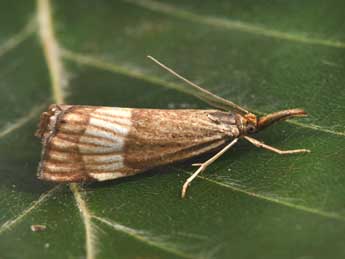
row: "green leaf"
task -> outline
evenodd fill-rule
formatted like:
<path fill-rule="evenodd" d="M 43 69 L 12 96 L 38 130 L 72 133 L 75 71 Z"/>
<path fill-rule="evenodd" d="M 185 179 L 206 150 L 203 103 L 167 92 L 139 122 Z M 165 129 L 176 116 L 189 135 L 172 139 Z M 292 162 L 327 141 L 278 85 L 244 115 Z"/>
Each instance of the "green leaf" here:
<path fill-rule="evenodd" d="M 0 180 L 0 258 L 7 258 L 275 258 L 344 258 L 345 211 L 344 206 L 345 188 L 345 123 L 345 73 L 344 1 L 296 1 L 181 1 L 132 0 L 120 1 L 19 1 L 2 0 L 0 4 L 0 83 L 2 108 L 0 112 L 1 169 Z M 36 179 L 36 169 L 40 156 L 41 144 L 33 135 L 41 112 L 51 103 L 61 103 L 150 108 L 209 108 L 205 104 L 188 94 L 188 86 L 174 78 L 147 59 L 145 55 L 152 55 L 190 79 L 216 94 L 259 114 L 290 108 L 302 107 L 310 114 L 309 118 L 281 123 L 255 136 L 271 145 L 282 149 L 309 148 L 313 153 L 302 155 L 280 156 L 241 141 L 194 181 L 185 200 L 179 197 L 182 184 L 193 171 L 190 162 L 168 166 L 129 178 L 94 184 L 64 185 L 42 182 Z M 43 224 L 48 228 L 42 232 L 31 232 L 30 225 Z M 196 160 L 205 161 L 207 155 Z"/>

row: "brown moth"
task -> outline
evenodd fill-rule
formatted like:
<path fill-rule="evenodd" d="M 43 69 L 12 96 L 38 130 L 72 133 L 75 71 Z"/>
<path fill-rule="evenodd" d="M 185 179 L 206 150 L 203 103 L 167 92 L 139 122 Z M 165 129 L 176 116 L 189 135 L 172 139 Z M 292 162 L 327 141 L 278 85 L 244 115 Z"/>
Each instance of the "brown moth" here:
<path fill-rule="evenodd" d="M 187 179 L 182 189 L 182 197 L 185 196 L 187 188 L 194 178 L 236 143 L 241 138 L 248 141 L 256 146 L 281 154 L 288 154 L 310 152 L 309 150 L 301 149 L 283 151 L 265 144 L 249 136 L 276 122 L 294 117 L 307 115 L 303 109 L 291 109 L 277 112 L 258 118 L 243 108 L 231 102 L 213 94 L 184 78 L 149 55 L 149 58 L 174 75 L 191 85 L 197 91 L 195 95 L 220 110 L 204 110 L 182 109 L 176 110 L 142 109 L 55 104 L 51 105 L 47 112 L 42 113 L 40 123 L 36 135 L 41 138 L 43 146 L 42 157 L 38 170 L 38 178 L 43 180 L 59 182 L 104 181 L 134 175 L 155 167 L 191 158 L 212 151 L 219 152 L 204 163 L 193 165 L 199 167 L 194 174 Z"/>

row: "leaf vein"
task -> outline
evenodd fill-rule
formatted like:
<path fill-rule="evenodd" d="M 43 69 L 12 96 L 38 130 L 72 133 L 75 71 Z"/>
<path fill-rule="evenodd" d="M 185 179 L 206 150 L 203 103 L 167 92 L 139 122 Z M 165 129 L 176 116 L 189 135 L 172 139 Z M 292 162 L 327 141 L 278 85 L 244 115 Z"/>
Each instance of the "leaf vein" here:
<path fill-rule="evenodd" d="M 161 13 L 175 17 L 181 19 L 183 19 L 202 24 L 215 27 L 222 28 L 229 30 L 235 30 L 248 33 L 255 34 L 271 38 L 290 41 L 294 42 L 314 45 L 318 45 L 330 47 L 341 48 L 345 48 L 345 42 L 333 40 L 329 40 L 320 38 L 314 38 L 308 37 L 302 34 L 298 34 L 280 31 L 279 30 L 269 29 L 262 26 L 240 21 L 214 17 L 210 16 L 201 15 L 186 11 L 172 5 L 167 4 L 152 0 L 124 0 L 124 1 L 149 10 L 156 12 Z"/>
<path fill-rule="evenodd" d="M 284 206 L 292 208 L 298 210 L 310 213 L 332 219 L 343 221 L 345 221 L 345 217 L 337 213 L 324 211 L 319 209 L 308 207 L 301 205 L 295 204 L 276 197 L 271 197 L 268 195 L 257 193 L 237 187 L 215 180 L 209 178 L 204 176 L 199 175 L 198 178 L 206 181 L 210 183 L 214 184 L 233 190 L 233 191 L 242 193 L 247 195 L 253 197 L 270 202 L 278 204 Z M 193 174 L 185 170 L 182 170 L 185 173 L 190 175 Z M 181 170 L 180 167 L 179 169 L 172 167 L 175 170 Z"/>
<path fill-rule="evenodd" d="M 37 17 L 39 28 L 39 36 L 48 68 L 51 80 L 52 91 L 53 96 L 57 103 L 63 103 L 65 97 L 63 86 L 64 79 L 63 66 L 61 62 L 60 55 L 60 49 L 59 44 L 55 36 L 51 14 L 50 0 L 37 0 Z"/>
<path fill-rule="evenodd" d="M 185 258 L 189 258 L 193 259 L 196 258 L 200 258 L 189 254 L 183 253 L 185 252 L 180 251 L 163 241 L 161 241 L 157 238 L 150 235 L 150 233 L 146 233 L 145 231 L 139 230 L 134 229 L 104 218 L 96 216 L 93 216 L 93 218 L 111 227 L 117 231 L 124 233 L 133 238 L 149 245 L 171 253 L 179 256 Z"/>
<path fill-rule="evenodd" d="M 89 259 L 95 259 L 96 257 L 96 244 L 97 238 L 96 233 L 96 229 L 93 224 L 91 220 L 92 216 L 88 208 L 85 200 L 80 191 L 79 185 L 74 183 L 69 185 L 72 192 L 74 196 L 76 204 L 79 210 L 85 229 L 86 237 L 86 258 Z"/>
<path fill-rule="evenodd" d="M 25 125 L 27 123 L 31 121 L 46 105 L 47 104 L 43 104 L 41 105 L 35 106 L 31 111 L 22 117 L 17 119 L 14 122 L 10 123 L 6 123 L 8 124 L 1 129 L 0 130 L 0 139 L 8 135 L 9 134 Z"/>
<path fill-rule="evenodd" d="M 5 232 L 5 231 L 10 229 L 20 222 L 23 218 L 29 214 L 35 209 L 39 207 L 41 205 L 55 192 L 62 186 L 60 185 L 58 185 L 56 186 L 47 192 L 41 195 L 38 200 L 35 201 L 31 203 L 31 205 L 24 210 L 18 215 L 14 218 L 5 222 L 1 227 L 0 225 L 0 235 Z"/>
<path fill-rule="evenodd" d="M 34 21 L 32 20 L 33 21 L 29 21 L 27 25 L 25 25 L 23 29 L 19 32 L 13 36 L 3 43 L 0 47 L 0 57 L 7 53 L 9 51 L 15 48 L 23 42 L 31 35 L 33 34 L 36 28 L 36 25 Z"/>

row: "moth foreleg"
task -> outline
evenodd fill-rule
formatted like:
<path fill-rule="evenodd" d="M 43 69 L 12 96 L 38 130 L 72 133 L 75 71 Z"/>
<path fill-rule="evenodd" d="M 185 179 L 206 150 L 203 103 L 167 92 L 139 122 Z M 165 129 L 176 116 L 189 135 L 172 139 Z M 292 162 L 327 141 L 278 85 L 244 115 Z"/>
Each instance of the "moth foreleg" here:
<path fill-rule="evenodd" d="M 285 150 L 281 150 L 263 143 L 253 138 L 246 136 L 244 136 L 244 138 L 254 145 L 259 148 L 263 148 L 276 153 L 281 154 L 287 154 L 304 153 L 309 152 L 311 151 L 307 149 L 303 149 Z"/>
<path fill-rule="evenodd" d="M 200 166 L 185 182 L 182 188 L 181 197 L 184 198 L 186 194 L 187 189 L 192 181 L 196 178 L 198 174 L 199 174 L 203 171 L 210 165 L 226 152 L 229 149 L 238 141 L 238 138 L 235 139 L 216 154 L 212 157 L 203 163 L 193 164 L 193 166 Z"/>

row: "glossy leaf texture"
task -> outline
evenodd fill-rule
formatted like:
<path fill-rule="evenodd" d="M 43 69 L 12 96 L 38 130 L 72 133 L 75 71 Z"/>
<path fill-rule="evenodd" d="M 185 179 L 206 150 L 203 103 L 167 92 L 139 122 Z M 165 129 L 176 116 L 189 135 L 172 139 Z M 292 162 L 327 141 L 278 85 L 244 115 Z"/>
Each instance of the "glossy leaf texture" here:
<path fill-rule="evenodd" d="M 0 134 L 0 258 L 239 258 L 345 258 L 345 174 L 345 90 L 345 4 L 342 0 L 270 1 L 158 1 L 154 0 L 92 1 L 79 0 L 65 1 L 19 1 L 1 0 L 0 5 Z M 188 78 L 216 94 L 237 103 L 259 115 L 287 108 L 305 108 L 310 117 L 278 124 L 255 136 L 271 145 L 284 149 L 309 148 L 313 153 L 302 155 L 279 156 L 241 141 L 193 182 L 186 199 L 182 200 L 179 195 L 182 184 L 194 169 L 189 162 L 164 167 L 130 178 L 103 183 L 76 185 L 57 185 L 36 180 L 36 169 L 40 156 L 40 142 L 33 135 L 41 112 L 51 103 L 63 103 L 145 108 L 209 108 L 206 104 L 191 96 L 189 87 L 147 60 L 146 55 L 152 55 Z M 48 228 L 41 232 L 31 232 L 30 225 L 43 224 Z M 195 160 L 204 161 L 208 155 Z"/>

